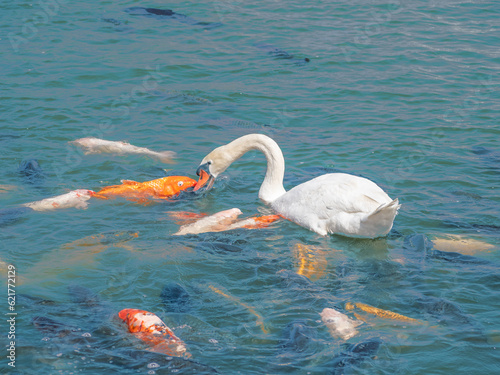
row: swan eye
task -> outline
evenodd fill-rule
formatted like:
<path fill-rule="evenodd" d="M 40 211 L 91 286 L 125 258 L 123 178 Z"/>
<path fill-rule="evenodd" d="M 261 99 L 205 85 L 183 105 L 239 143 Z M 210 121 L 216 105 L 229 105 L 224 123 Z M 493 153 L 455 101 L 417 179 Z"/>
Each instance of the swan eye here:
<path fill-rule="evenodd" d="M 212 164 L 212 161 L 207 161 L 207 164 L 210 165 Z"/>
<path fill-rule="evenodd" d="M 183 186 L 183 181 L 179 181 L 178 184 L 179 187 Z"/>

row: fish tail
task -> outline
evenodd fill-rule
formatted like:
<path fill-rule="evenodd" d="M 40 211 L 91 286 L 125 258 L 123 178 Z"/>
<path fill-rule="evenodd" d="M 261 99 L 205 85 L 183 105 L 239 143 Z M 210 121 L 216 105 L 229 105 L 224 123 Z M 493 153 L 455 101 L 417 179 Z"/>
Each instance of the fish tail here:
<path fill-rule="evenodd" d="M 154 154 L 157 159 L 164 163 L 173 164 L 176 162 L 173 160 L 176 156 L 176 153 L 172 151 L 163 151 L 161 152 L 155 152 Z"/>
<path fill-rule="evenodd" d="M 265 227 L 277 220 L 281 219 L 281 216 L 279 215 L 267 215 L 265 216 L 255 217 L 253 218 L 256 223 L 262 225 L 262 227 Z"/>
<path fill-rule="evenodd" d="M 100 199 L 109 199 L 109 197 L 103 194 L 97 193 L 99 192 L 93 192 L 95 193 L 91 194 L 92 197 Z"/>

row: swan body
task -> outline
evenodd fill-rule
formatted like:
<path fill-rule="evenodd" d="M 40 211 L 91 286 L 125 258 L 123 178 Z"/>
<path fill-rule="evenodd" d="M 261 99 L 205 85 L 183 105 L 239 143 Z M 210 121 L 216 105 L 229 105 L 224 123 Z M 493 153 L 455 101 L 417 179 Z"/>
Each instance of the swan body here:
<path fill-rule="evenodd" d="M 384 236 L 388 234 L 392 227 L 394 219 L 400 206 L 398 199 L 392 199 L 377 185 L 368 179 L 343 173 L 334 173 L 322 175 L 295 187 L 287 192 L 283 186 L 283 181 L 285 165 L 281 150 L 274 140 L 264 135 L 258 134 L 250 134 L 239 138 L 228 144 L 215 149 L 203 159 L 197 172 L 200 177 L 196 190 L 209 180 L 213 181 L 217 176 L 228 168 L 230 164 L 247 152 L 255 149 L 263 152 L 267 161 L 267 169 L 265 177 L 259 191 L 259 198 L 271 207 L 275 212 L 293 222 L 319 234 L 325 236 L 329 234 L 339 234 L 352 237 L 373 238 Z"/>

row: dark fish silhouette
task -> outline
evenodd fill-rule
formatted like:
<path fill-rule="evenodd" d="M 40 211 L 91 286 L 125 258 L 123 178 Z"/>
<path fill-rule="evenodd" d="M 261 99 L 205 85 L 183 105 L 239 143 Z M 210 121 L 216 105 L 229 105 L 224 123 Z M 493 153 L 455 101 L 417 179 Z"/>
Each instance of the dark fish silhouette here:
<path fill-rule="evenodd" d="M 283 59 L 290 60 L 299 65 L 304 65 L 309 62 L 310 62 L 310 58 L 296 58 L 291 54 L 279 48 L 272 45 L 263 43 L 259 43 L 254 46 L 264 51 L 269 55 L 277 59 Z"/>
<path fill-rule="evenodd" d="M 483 224 L 473 223 L 461 222 L 449 220 L 442 221 L 445 226 L 456 228 L 466 229 L 470 229 L 477 233 L 485 232 L 489 233 L 498 234 L 500 233 L 500 226 L 492 224 Z"/>
<path fill-rule="evenodd" d="M 14 207 L 12 208 L 0 209 L 0 227 L 8 226 L 15 223 L 24 217 L 28 213 L 35 211 L 28 207 Z"/>
<path fill-rule="evenodd" d="M 32 318 L 32 324 L 39 330 L 45 334 L 49 334 L 54 335 L 61 338 L 80 331 L 80 329 L 75 327 L 70 326 L 56 321 L 50 318 L 42 316 L 36 316 Z"/>
<path fill-rule="evenodd" d="M 493 171 L 497 173 L 500 172 L 500 152 L 496 150 L 489 149 L 482 146 L 473 147 L 472 152 L 477 155 L 481 158 L 487 170 Z"/>
<path fill-rule="evenodd" d="M 154 370 L 154 374 L 169 374 L 173 373 L 190 375 L 197 374 L 195 375 L 215 374 L 220 373 L 214 368 L 194 360 L 178 357 L 173 357 L 154 352 L 139 350 L 128 350 L 121 350 L 116 355 L 104 353 L 100 354 L 95 358 L 95 362 L 107 363 L 111 362 L 119 368 L 132 369 L 138 371 L 140 370 L 145 372 L 153 364 L 155 365 Z"/>
<path fill-rule="evenodd" d="M 450 333 L 448 334 L 459 336 L 461 340 L 468 340 L 478 342 L 488 342 L 481 327 L 474 321 L 472 317 L 467 314 L 456 304 L 445 299 L 429 296 L 424 296 L 416 300 L 417 306 L 432 316 L 441 324 L 447 326 Z"/>
<path fill-rule="evenodd" d="M 95 308 L 103 306 L 98 296 L 94 292 L 87 288 L 79 285 L 69 285 L 68 288 L 72 302 L 80 305 L 85 308 L 95 309 Z"/>
<path fill-rule="evenodd" d="M 303 353 L 308 351 L 310 345 L 312 340 L 316 339 L 316 331 L 312 329 L 312 327 L 308 326 L 306 321 L 302 320 L 297 320 L 288 324 L 285 328 L 283 332 L 283 339 L 280 345 L 280 351 L 284 351 L 298 353 Z"/>
<path fill-rule="evenodd" d="M 377 353 L 382 342 L 379 338 L 375 338 L 356 344 L 350 345 L 336 357 L 332 361 L 333 368 L 332 375 L 339 375 L 349 373 L 354 369 L 360 366 L 364 362 L 373 358 Z"/>
<path fill-rule="evenodd" d="M 191 308 L 191 302 L 189 294 L 184 287 L 177 283 L 167 283 L 163 288 L 160 296 L 164 306 L 167 311 L 168 312 L 183 313 L 188 312 Z"/>
<path fill-rule="evenodd" d="M 29 295 L 25 294 L 18 294 L 17 293 L 16 298 L 18 302 L 22 302 L 25 305 L 29 305 L 36 306 L 37 309 L 40 306 L 55 306 L 58 304 L 55 301 L 42 298 Z"/>
<path fill-rule="evenodd" d="M 309 356 L 314 354 L 318 348 L 313 345 L 313 342 L 316 338 L 316 330 L 309 326 L 305 320 L 300 319 L 291 322 L 285 327 L 282 333 L 282 337 L 277 347 L 277 352 L 276 356 L 272 361 L 269 370 L 262 373 L 270 373 L 274 374 L 290 372 L 303 369 L 304 362 Z"/>
<path fill-rule="evenodd" d="M 436 250 L 433 250 L 432 255 L 433 258 L 455 263 L 470 264 L 484 265 L 488 265 L 492 264 L 490 261 L 472 256 L 468 255 L 464 255 L 459 253 Z"/>
<path fill-rule="evenodd" d="M 417 304 L 426 312 L 436 318 L 441 323 L 448 325 L 472 325 L 473 323 L 472 319 L 464 313 L 459 306 L 452 302 L 441 298 L 426 296 L 417 300 Z"/>
<path fill-rule="evenodd" d="M 146 8 L 144 7 L 131 7 L 124 10 L 124 11 L 132 15 L 138 15 L 145 16 L 158 19 L 174 19 L 182 23 L 193 25 L 204 26 L 209 29 L 221 26 L 223 25 L 221 23 L 205 22 L 201 22 L 183 14 L 177 13 L 169 9 Z"/>
<path fill-rule="evenodd" d="M 28 160 L 24 160 L 19 164 L 18 171 L 24 182 L 33 185 L 40 185 L 43 181 L 45 177 L 45 173 L 36 159 L 30 159 Z"/>
<path fill-rule="evenodd" d="M 0 136 L 0 141 L 7 141 L 12 139 L 16 139 L 22 137 L 19 135 L 3 134 L 1 135 Z"/>

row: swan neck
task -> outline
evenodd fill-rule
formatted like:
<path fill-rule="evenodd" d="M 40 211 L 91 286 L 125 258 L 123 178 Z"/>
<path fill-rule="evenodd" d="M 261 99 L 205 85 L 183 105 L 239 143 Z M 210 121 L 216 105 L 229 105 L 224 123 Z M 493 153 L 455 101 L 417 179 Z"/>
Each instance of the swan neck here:
<path fill-rule="evenodd" d="M 269 204 L 278 198 L 286 192 L 283 186 L 283 182 L 285 166 L 284 158 L 281 150 L 276 142 L 267 136 L 259 134 L 252 134 L 238 138 L 229 144 L 233 150 L 237 150 L 234 161 L 250 150 L 259 150 L 264 154 L 267 162 L 267 168 L 265 177 L 259 191 L 259 198 L 265 203 Z"/>

